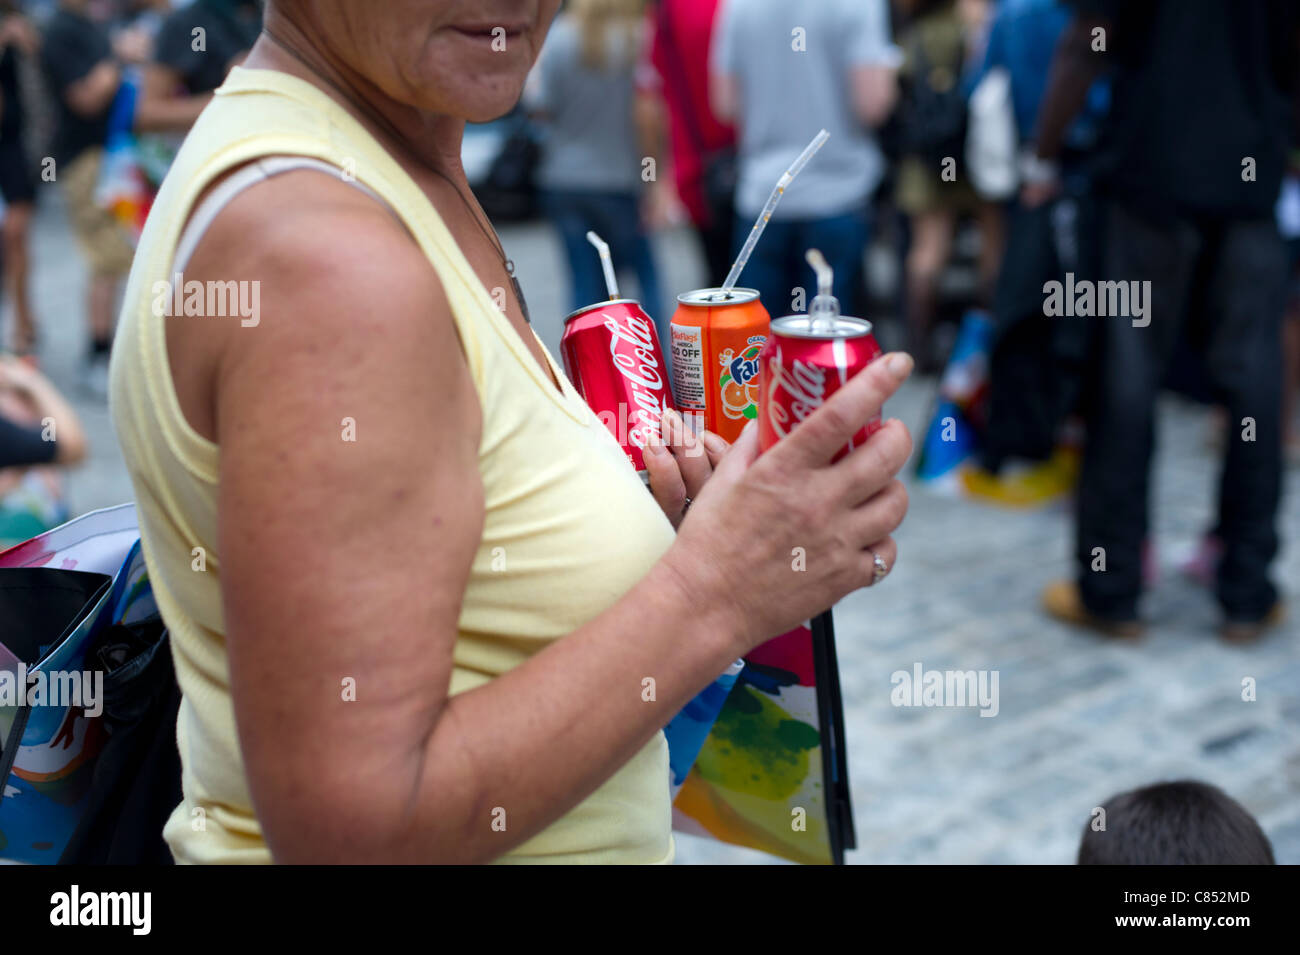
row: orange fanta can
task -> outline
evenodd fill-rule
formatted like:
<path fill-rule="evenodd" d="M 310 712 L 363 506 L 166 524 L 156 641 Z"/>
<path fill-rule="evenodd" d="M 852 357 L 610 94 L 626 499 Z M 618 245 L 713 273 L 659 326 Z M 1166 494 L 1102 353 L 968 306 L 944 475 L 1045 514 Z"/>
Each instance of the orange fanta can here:
<path fill-rule="evenodd" d="M 770 318 L 755 289 L 735 288 L 726 291 L 713 287 L 679 294 L 679 305 L 671 320 L 670 332 L 673 390 L 677 408 L 696 433 L 705 428 L 730 442 L 734 442 L 748 422 L 757 418 L 759 387 L 759 354 L 769 334 Z"/>

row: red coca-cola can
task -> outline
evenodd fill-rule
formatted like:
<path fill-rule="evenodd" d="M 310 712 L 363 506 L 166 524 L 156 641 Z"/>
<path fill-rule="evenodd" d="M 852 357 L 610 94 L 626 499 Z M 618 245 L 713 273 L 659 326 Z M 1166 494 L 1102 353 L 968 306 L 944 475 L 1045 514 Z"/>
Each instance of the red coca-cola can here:
<path fill-rule="evenodd" d="M 772 320 L 770 335 L 760 355 L 760 380 L 758 418 L 760 451 L 767 450 L 819 407 L 882 352 L 871 331 L 872 324 L 864 319 L 835 314 L 830 316 L 791 315 Z M 859 430 L 833 460 L 841 459 L 883 425 L 879 414 Z"/>
<path fill-rule="evenodd" d="M 649 432 L 658 431 L 664 410 L 674 407 L 663 353 L 654 322 L 634 299 L 617 299 L 591 305 L 567 315 L 560 348 L 563 364 L 572 383 L 619 443 L 633 466 L 647 482 L 643 451 Z"/>

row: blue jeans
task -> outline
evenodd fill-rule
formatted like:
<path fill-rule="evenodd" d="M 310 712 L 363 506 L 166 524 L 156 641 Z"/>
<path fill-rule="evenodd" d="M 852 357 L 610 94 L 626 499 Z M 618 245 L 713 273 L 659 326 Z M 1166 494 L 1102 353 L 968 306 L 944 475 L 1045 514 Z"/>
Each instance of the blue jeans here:
<path fill-rule="evenodd" d="M 816 278 L 805 258 L 808 249 L 819 248 L 834 271 L 834 294 L 839 299 L 841 314 L 861 316 L 860 290 L 862 282 L 864 256 L 869 234 L 868 212 L 864 209 L 819 219 L 770 220 L 738 282 L 740 286 L 758 289 L 763 303 L 773 318 L 791 314 L 795 287 L 805 290 L 802 311 L 806 312 L 816 294 Z M 736 255 L 752 230 L 753 220 L 737 216 L 733 243 Z"/>
<path fill-rule="evenodd" d="M 640 291 L 639 298 L 643 308 L 654 320 L 666 351 L 666 333 L 671 315 L 664 312 L 658 284 L 658 274 L 651 246 L 646 234 L 641 228 L 638 202 L 635 193 L 588 192 L 565 190 L 555 190 L 542 193 L 542 207 L 560 234 L 569 263 L 571 278 L 571 311 L 607 299 L 608 295 L 598 252 L 586 239 L 587 230 L 595 231 L 608 245 L 616 269 L 634 269 Z M 634 297 L 623 290 L 622 297 Z"/>

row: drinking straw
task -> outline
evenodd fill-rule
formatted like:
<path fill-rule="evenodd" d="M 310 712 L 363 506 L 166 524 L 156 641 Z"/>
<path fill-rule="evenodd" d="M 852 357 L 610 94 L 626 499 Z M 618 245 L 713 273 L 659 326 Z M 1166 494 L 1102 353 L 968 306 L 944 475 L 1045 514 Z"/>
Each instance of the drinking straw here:
<path fill-rule="evenodd" d="M 722 293 L 728 293 L 735 286 L 744 267 L 773 212 L 785 190 L 794 178 L 826 141 L 829 137 L 827 130 L 822 129 L 780 178 L 761 212 L 721 288 Z"/>
<path fill-rule="evenodd" d="M 838 302 L 833 295 L 833 271 L 823 254 L 816 248 L 806 251 L 806 260 L 815 272 L 818 286 L 818 292 L 809 309 L 811 328 L 814 332 L 825 329 L 827 325 L 831 325 L 839 309 Z"/>
<path fill-rule="evenodd" d="M 587 240 L 598 250 L 603 270 L 608 293 L 610 300 L 619 299 L 619 292 L 617 282 L 608 245 L 593 231 L 587 231 L 586 236 Z"/>

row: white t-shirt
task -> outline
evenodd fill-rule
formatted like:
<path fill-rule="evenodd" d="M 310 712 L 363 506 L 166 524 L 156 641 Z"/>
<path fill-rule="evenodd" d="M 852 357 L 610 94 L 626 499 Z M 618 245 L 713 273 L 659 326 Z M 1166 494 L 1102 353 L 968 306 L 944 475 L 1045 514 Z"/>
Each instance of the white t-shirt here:
<path fill-rule="evenodd" d="M 862 204 L 880 181 L 885 162 L 873 134 L 855 115 L 850 99 L 850 72 L 855 66 L 896 66 L 898 55 L 891 43 L 886 0 L 747 0 L 723 0 L 715 27 L 710 72 L 735 77 L 739 93 L 739 163 L 736 208 L 743 217 L 757 216 L 783 172 L 823 127 L 831 137 L 790 186 L 773 216 L 777 219 L 819 218 L 844 213 Z"/>

